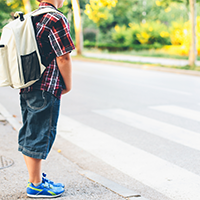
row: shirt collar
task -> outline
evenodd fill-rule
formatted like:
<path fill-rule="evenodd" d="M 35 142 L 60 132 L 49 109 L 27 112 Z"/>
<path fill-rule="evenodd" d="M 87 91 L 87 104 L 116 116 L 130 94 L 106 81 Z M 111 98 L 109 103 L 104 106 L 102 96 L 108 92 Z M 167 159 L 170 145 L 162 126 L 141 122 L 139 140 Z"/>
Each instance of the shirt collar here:
<path fill-rule="evenodd" d="M 44 6 L 51 6 L 56 9 L 57 8 L 53 5 L 49 3 L 45 2 L 41 2 L 39 5 L 39 7 Z"/>

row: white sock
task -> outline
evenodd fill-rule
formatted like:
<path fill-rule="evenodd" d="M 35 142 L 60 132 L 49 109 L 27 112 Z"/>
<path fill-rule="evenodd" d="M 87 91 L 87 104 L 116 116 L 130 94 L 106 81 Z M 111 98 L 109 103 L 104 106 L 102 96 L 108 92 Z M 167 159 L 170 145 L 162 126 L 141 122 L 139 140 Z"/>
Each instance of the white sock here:
<path fill-rule="evenodd" d="M 36 188 L 38 186 L 43 182 L 38 182 L 40 183 L 33 183 L 33 184 Z"/>

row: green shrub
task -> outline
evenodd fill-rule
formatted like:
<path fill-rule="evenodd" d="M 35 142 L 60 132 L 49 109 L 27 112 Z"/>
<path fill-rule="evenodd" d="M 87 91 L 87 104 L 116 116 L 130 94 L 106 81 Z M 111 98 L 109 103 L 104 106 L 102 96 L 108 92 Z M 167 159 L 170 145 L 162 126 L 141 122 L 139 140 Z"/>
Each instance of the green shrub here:
<path fill-rule="evenodd" d="M 129 46 L 133 44 L 156 44 L 167 45 L 171 44 L 170 35 L 168 31 L 168 27 L 164 24 L 159 21 L 155 21 L 157 22 L 153 22 L 147 23 L 149 22 L 138 24 L 134 23 L 130 23 L 128 28 L 125 25 L 120 27 L 121 26 L 116 25 L 114 30 L 112 34 L 112 38 L 114 42 L 121 44 L 123 44 Z"/>
<path fill-rule="evenodd" d="M 0 34 L 1 36 L 1 32 L 4 25 L 5 27 L 5 23 L 6 25 L 11 17 L 10 13 L 11 13 L 12 10 L 11 9 L 7 4 L 6 0 L 1 0 L 0 3 L 1 10 L 0 15 Z"/>
<path fill-rule="evenodd" d="M 98 44 L 94 42 L 85 41 L 84 43 L 84 47 L 87 48 L 97 48 L 103 50 L 107 50 L 112 52 L 121 51 L 134 50 L 138 50 L 136 51 L 147 49 L 145 50 L 154 49 L 161 48 L 162 46 L 162 45 L 158 43 L 152 44 L 135 44 L 129 45 L 117 43 L 98 43 Z"/>

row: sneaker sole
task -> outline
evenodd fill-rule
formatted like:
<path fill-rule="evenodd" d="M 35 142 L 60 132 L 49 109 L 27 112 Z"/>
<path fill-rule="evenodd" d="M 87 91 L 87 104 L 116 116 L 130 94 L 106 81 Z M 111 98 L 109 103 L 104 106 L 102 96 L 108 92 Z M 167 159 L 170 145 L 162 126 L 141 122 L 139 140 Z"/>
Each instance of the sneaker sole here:
<path fill-rule="evenodd" d="M 53 198 L 61 196 L 63 193 L 60 194 L 52 196 L 44 195 L 33 195 L 27 194 L 28 197 L 37 198 Z"/>

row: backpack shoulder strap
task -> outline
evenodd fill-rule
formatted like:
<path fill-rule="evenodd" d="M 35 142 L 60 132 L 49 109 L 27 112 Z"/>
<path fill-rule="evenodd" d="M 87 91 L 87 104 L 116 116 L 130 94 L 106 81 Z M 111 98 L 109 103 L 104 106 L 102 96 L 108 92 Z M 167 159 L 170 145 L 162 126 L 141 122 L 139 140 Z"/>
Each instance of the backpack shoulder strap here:
<path fill-rule="evenodd" d="M 31 15 L 32 16 L 36 16 L 47 13 L 51 12 L 58 13 L 59 13 L 59 11 L 50 7 L 45 7 L 47 6 L 43 7 L 40 7 L 40 9 L 38 9 L 32 12 Z"/>

